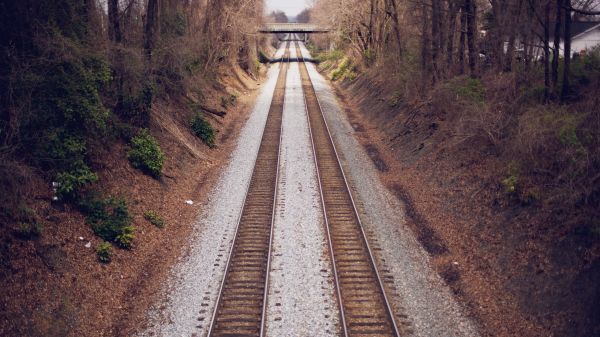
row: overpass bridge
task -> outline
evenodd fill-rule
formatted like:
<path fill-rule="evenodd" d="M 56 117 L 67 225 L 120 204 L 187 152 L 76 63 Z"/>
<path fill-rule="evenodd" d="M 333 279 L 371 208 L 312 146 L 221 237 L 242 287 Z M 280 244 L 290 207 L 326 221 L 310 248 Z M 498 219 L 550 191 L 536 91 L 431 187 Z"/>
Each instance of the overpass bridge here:
<path fill-rule="evenodd" d="M 330 29 L 317 26 L 317 25 L 301 23 L 268 23 L 258 29 L 260 33 L 290 34 L 299 33 L 297 34 L 320 33 L 326 33 L 330 31 Z"/>

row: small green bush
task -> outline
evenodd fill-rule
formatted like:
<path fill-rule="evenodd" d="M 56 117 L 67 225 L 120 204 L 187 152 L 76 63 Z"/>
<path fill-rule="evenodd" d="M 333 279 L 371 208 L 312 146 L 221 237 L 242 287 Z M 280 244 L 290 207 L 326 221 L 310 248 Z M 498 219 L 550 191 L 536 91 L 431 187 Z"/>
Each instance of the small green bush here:
<path fill-rule="evenodd" d="M 504 186 L 505 192 L 509 195 L 514 195 L 518 192 L 518 188 L 520 171 L 518 162 L 514 161 L 510 161 L 508 165 L 507 170 L 507 175 L 502 181 L 502 185 Z"/>
<path fill-rule="evenodd" d="M 22 222 L 26 222 L 31 223 L 36 222 L 38 218 L 36 211 L 32 208 L 23 203 L 21 203 L 17 208 L 13 210 L 11 209 L 8 210 L 9 216 L 13 218 Z"/>
<path fill-rule="evenodd" d="M 87 148 L 87 143 L 85 139 L 63 128 L 51 128 L 42 133 L 42 140 L 35 150 L 35 157 L 37 157 L 37 163 L 42 167 L 51 171 L 59 185 L 56 192 L 58 197 L 69 199 L 76 197 L 77 193 L 85 186 L 98 180 L 98 176 L 90 169 L 86 162 Z"/>
<path fill-rule="evenodd" d="M 157 142 L 149 133 L 147 129 L 143 129 L 133 138 L 131 142 L 132 147 L 128 154 L 128 158 L 133 166 L 158 179 L 162 174 L 162 170 L 164 162 L 164 155 Z"/>
<path fill-rule="evenodd" d="M 132 95 L 122 95 L 120 105 L 118 108 L 120 115 L 124 117 L 128 122 L 134 125 L 145 127 L 149 124 L 152 105 L 156 89 L 152 83 L 146 83 L 142 88 L 139 93 Z"/>
<path fill-rule="evenodd" d="M 17 236 L 22 239 L 25 240 L 30 240 L 35 239 L 41 236 L 43 230 L 43 226 L 41 223 L 37 222 L 32 222 L 34 223 L 23 223 L 19 224 L 19 226 L 17 230 Z"/>
<path fill-rule="evenodd" d="M 339 79 L 343 79 L 351 69 L 352 65 L 352 64 L 348 57 L 344 57 L 337 67 L 330 75 L 332 81 L 336 81 Z"/>
<path fill-rule="evenodd" d="M 73 132 L 61 127 L 49 128 L 43 131 L 34 152 L 38 164 L 45 169 L 52 169 L 63 171 L 70 169 L 70 163 L 78 162 L 84 160 L 86 155 L 87 143 L 83 137 L 74 134 Z"/>
<path fill-rule="evenodd" d="M 220 97 L 220 105 L 225 109 L 229 107 L 229 106 L 233 106 L 236 104 L 237 100 L 237 96 L 233 94 L 229 94 L 231 95 Z"/>
<path fill-rule="evenodd" d="M 365 49 L 367 50 L 363 51 L 363 57 L 364 59 L 367 64 L 372 64 L 375 60 L 376 56 L 376 52 L 372 49 Z"/>
<path fill-rule="evenodd" d="M 215 130 L 209 122 L 204 119 L 200 113 L 196 113 L 191 122 L 191 128 L 193 133 L 198 137 L 206 144 L 210 147 L 215 147 Z"/>
<path fill-rule="evenodd" d="M 502 184 L 504 187 L 506 193 L 509 194 L 513 194 L 517 192 L 518 176 L 514 175 L 510 175 L 506 177 L 506 178 L 502 180 Z"/>
<path fill-rule="evenodd" d="M 106 242 L 102 242 L 97 246 L 96 250 L 97 256 L 99 261 L 103 263 L 110 263 L 112 259 L 112 247 L 110 243 Z"/>
<path fill-rule="evenodd" d="M 484 84 L 479 79 L 467 78 L 459 78 L 459 79 L 451 81 L 448 84 L 449 88 L 457 95 L 463 99 L 478 103 L 483 103 L 485 99 L 486 90 Z"/>
<path fill-rule="evenodd" d="M 82 160 L 76 164 L 74 169 L 66 172 L 61 172 L 57 174 L 56 179 L 58 185 L 56 193 L 59 198 L 74 198 L 79 190 L 86 185 L 97 181 L 98 177 Z"/>
<path fill-rule="evenodd" d="M 340 50 L 335 50 L 324 52 L 318 52 L 316 47 L 312 47 L 311 48 L 309 44 L 308 48 L 310 52 L 314 57 L 313 58 L 315 61 L 319 63 L 328 61 L 331 62 L 336 62 L 344 58 L 344 52 Z"/>
<path fill-rule="evenodd" d="M 149 210 L 144 213 L 144 218 L 150 222 L 152 224 L 160 228 L 162 228 L 165 226 L 165 222 L 163 218 L 156 212 L 152 210 Z"/>
<path fill-rule="evenodd" d="M 134 227 L 130 225 L 132 219 L 128 211 L 128 208 L 125 200 L 121 198 L 112 198 L 104 199 L 93 195 L 89 195 L 79 203 L 80 210 L 86 217 L 86 221 L 92 228 L 95 234 L 107 241 L 112 242 L 123 248 L 131 248 L 134 237 Z"/>

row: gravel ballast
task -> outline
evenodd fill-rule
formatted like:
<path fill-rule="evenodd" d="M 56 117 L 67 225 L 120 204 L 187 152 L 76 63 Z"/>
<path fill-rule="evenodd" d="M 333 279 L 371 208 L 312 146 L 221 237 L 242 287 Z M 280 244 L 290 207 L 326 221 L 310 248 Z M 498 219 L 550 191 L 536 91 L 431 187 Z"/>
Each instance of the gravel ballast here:
<path fill-rule="evenodd" d="M 432 268 L 427 254 L 405 223 L 402 205 L 385 187 L 378 178 L 378 172 L 370 158 L 354 136 L 354 130 L 340 106 L 332 89 L 313 64 L 307 64 L 307 68 L 333 138 L 345 172 L 351 186 L 370 244 L 376 248 L 375 253 L 378 265 L 386 280 L 386 289 L 391 299 L 396 315 L 402 318 L 397 320 L 403 330 L 412 332 L 416 336 L 479 336 L 477 329 L 473 321 L 466 316 L 465 311 L 457 302 L 444 282 Z M 301 44 L 303 57 L 310 57 L 309 51 Z"/>
<path fill-rule="evenodd" d="M 279 183 L 274 231 L 271 272 L 267 312 L 267 336 L 313 337 L 338 335 L 338 305 L 336 301 L 330 262 L 325 235 L 324 222 L 309 132 L 301 81 L 298 64 L 292 62 L 288 71 L 283 117 Z M 291 48 L 291 58 L 296 57 L 295 48 Z"/>
<path fill-rule="evenodd" d="M 236 147 L 231 156 L 227 167 L 223 172 L 208 201 L 203 207 L 192 234 L 188 241 L 181 244 L 189 245 L 189 252 L 173 269 L 164 289 L 163 300 L 155 305 L 148 315 L 149 327 L 137 336 L 156 336 L 175 337 L 204 336 L 207 332 L 222 279 L 228 254 L 231 247 L 247 188 L 255 161 L 279 72 L 279 65 L 272 65 L 267 74 L 267 80 L 262 88 L 254 108 L 239 135 Z M 182 207 L 191 207 L 185 204 L 182 199 Z M 286 48 L 283 43 L 279 50 Z"/>

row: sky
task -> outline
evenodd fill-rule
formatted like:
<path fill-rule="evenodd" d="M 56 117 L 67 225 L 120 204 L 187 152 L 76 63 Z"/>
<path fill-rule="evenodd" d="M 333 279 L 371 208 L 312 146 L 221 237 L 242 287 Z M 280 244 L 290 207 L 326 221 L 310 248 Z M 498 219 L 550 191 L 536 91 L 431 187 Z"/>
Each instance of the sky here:
<path fill-rule="evenodd" d="M 309 0 L 266 0 L 268 13 L 274 10 L 280 10 L 286 13 L 287 17 L 295 16 L 301 12 L 301 11 L 309 6 Z"/>

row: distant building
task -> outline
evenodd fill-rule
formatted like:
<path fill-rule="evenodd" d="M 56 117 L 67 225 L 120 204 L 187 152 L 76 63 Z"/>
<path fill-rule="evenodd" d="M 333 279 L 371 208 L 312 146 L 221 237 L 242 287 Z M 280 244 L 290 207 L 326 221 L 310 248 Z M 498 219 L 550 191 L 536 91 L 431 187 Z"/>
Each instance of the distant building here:
<path fill-rule="evenodd" d="M 584 54 L 589 51 L 593 48 L 600 45 L 600 22 L 573 22 L 572 29 L 571 55 L 576 54 Z M 561 55 L 565 54 L 564 53 L 564 46 L 562 41 L 561 44 Z"/>

